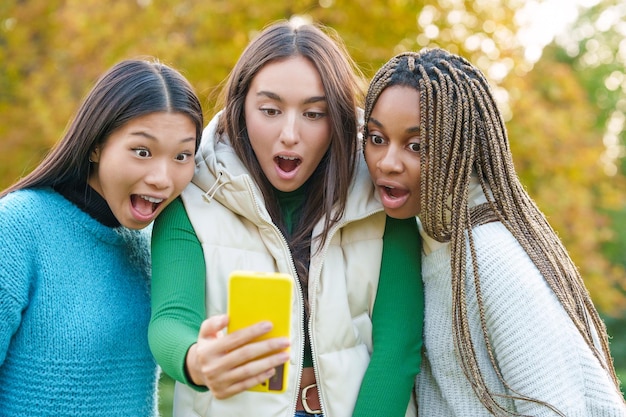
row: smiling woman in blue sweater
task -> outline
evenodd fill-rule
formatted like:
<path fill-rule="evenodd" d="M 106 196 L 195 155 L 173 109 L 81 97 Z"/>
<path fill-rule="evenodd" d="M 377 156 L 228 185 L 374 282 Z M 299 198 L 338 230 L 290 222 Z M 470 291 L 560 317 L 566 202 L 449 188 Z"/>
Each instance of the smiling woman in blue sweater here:
<path fill-rule="evenodd" d="M 149 234 L 144 230 L 170 202 L 177 197 L 190 180 L 194 171 L 194 158 L 203 125 L 201 105 L 191 86 L 180 73 L 161 63 L 128 59 L 116 65 L 103 75 L 86 98 L 61 141 L 33 172 L 0 194 L 0 359 L 0 416 L 62 415 L 67 416 L 156 416 L 157 367 L 148 348 L 147 331 L 150 316 L 149 285 L 150 262 Z"/>

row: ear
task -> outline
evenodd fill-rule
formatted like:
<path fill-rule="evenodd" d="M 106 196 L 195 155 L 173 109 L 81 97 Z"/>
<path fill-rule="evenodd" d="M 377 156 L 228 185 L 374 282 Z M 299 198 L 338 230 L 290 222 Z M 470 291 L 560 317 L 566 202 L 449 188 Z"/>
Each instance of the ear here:
<path fill-rule="evenodd" d="M 100 158 L 100 149 L 99 147 L 95 147 L 91 152 L 89 157 L 89 161 L 93 163 L 98 163 Z"/>

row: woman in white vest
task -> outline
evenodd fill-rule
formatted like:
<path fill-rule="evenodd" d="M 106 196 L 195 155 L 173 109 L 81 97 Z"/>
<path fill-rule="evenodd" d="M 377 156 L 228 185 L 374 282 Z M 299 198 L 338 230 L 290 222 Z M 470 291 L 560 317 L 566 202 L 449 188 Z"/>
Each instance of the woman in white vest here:
<path fill-rule="evenodd" d="M 206 127 L 196 161 L 197 167 L 193 182 L 153 226 L 153 310 L 149 337 L 152 350 L 162 369 L 177 380 L 174 402 L 174 416 L 309 416 L 351 417 L 358 397 L 370 402 L 359 415 L 415 415 L 412 387 L 419 368 L 422 313 L 419 244 L 416 221 L 388 221 L 376 197 L 358 146 L 358 81 L 356 68 L 339 41 L 316 25 L 279 22 L 266 28 L 248 45 L 230 75 L 225 89 L 224 108 Z M 293 275 L 294 287 L 290 340 L 279 338 L 249 343 L 270 329 L 264 322 L 227 335 L 227 279 L 233 270 L 274 271 Z M 247 390 L 274 375 L 275 367 L 287 362 L 289 367 L 286 390 L 274 394 Z M 388 255 L 400 257 L 404 249 L 406 261 L 386 263 L 382 251 L 384 240 L 408 231 L 413 240 Z M 394 305 L 379 308 L 385 325 L 373 326 L 372 318 L 377 291 Z M 377 352 L 383 351 L 368 370 L 374 337 Z M 358 394 L 366 371 L 369 382 Z M 401 318 L 412 315 L 415 321 L 396 320 L 396 314 Z M 389 296 L 391 288 L 400 294 Z"/>

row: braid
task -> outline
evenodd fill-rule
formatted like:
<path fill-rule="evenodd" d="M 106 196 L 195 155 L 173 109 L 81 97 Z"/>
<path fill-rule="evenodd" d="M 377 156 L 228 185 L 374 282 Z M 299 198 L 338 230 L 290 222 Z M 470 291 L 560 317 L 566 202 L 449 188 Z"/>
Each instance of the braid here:
<path fill-rule="evenodd" d="M 374 103 L 381 93 L 384 88 L 387 87 L 395 71 L 396 67 L 401 60 L 402 55 L 398 55 L 390 60 L 382 67 L 378 70 L 371 82 L 365 99 L 367 103 L 373 103 L 370 106 L 366 105 L 364 112 L 364 120 L 369 120 Z M 363 150 L 367 137 L 367 126 L 363 127 L 366 131 L 363 137 Z"/>
<path fill-rule="evenodd" d="M 483 338 L 494 371 L 502 383 L 512 394 L 503 397 L 540 403 L 560 415 L 564 415 L 549 404 L 523 395 L 512 390 L 499 371 L 488 335 L 475 244 L 471 229 L 485 222 L 485 214 L 500 222 L 513 234 L 540 272 L 596 357 L 610 375 L 619 391 L 619 382 L 612 363 L 605 326 L 595 308 L 578 271 L 556 233 L 521 184 L 515 170 L 504 124 L 488 82 L 482 73 L 465 59 L 440 49 L 430 49 L 419 53 L 409 52 L 398 55 L 381 68 L 372 81 L 366 98 L 365 113 L 366 126 L 378 97 L 385 88 L 396 84 L 416 88 L 420 94 L 421 126 L 421 174 L 420 219 L 426 233 L 437 241 L 451 243 L 451 253 L 453 320 L 453 339 L 465 374 L 483 405 L 494 415 L 519 415 L 505 410 L 498 400 L 499 395 L 488 390 L 472 339 L 468 317 L 466 289 L 466 251 L 468 246 Z M 471 175 L 477 176 L 487 201 L 476 213 L 469 208 L 468 199 Z M 594 344 L 594 332 L 599 336 L 601 351 Z"/>

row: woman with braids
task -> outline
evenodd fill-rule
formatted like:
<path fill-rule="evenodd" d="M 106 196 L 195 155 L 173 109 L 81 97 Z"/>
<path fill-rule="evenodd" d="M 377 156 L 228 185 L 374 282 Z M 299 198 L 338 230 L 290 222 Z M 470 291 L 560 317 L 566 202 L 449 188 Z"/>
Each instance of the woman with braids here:
<path fill-rule="evenodd" d="M 440 49 L 396 55 L 377 72 L 370 85 L 365 104 L 365 158 L 387 215 L 397 218 L 419 217 L 423 242 L 422 265 L 425 300 L 424 351 L 421 371 L 417 378 L 417 403 L 423 416 L 626 416 L 626 408 L 612 363 L 605 328 L 570 257 L 548 222 L 524 189 L 515 173 L 504 123 L 484 74 L 465 59 Z"/>
<path fill-rule="evenodd" d="M 168 374 L 177 380 L 174 402 L 174 416 L 240 417 L 244 416 L 285 417 L 317 415 L 351 417 L 363 378 L 361 410 L 353 415 L 378 417 L 415 415 L 413 392 L 415 376 L 419 369 L 422 321 L 404 319 L 423 315 L 420 259 L 412 255 L 421 248 L 416 219 L 387 220 L 358 149 L 357 79 L 354 66 L 338 39 L 316 25 L 282 21 L 266 27 L 245 49 L 227 80 L 223 112 L 218 113 L 205 129 L 192 183 L 155 224 L 153 234 L 153 313 L 148 337 L 156 360 Z M 295 278 L 290 341 L 278 337 L 255 343 L 254 338 L 271 330 L 268 323 L 259 323 L 227 335 L 227 281 L 231 271 L 242 270 L 286 272 Z M 246 390 L 274 376 L 275 367 L 289 360 L 288 382 L 284 392 L 262 393 Z"/>

